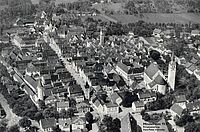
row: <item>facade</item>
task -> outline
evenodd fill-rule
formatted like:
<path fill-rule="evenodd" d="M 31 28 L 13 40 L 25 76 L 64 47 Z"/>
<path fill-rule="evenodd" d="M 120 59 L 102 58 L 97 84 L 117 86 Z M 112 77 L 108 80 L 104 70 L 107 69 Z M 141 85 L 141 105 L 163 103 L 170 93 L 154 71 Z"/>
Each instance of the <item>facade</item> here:
<path fill-rule="evenodd" d="M 174 58 L 172 55 L 172 60 L 169 64 L 168 71 L 168 83 L 171 89 L 174 90 L 175 88 L 175 84 L 176 70 L 176 61 L 175 63 Z"/>
<path fill-rule="evenodd" d="M 137 101 L 132 103 L 132 108 L 134 112 L 139 113 L 146 108 L 143 106 L 145 106 L 144 103 L 144 101 Z"/>

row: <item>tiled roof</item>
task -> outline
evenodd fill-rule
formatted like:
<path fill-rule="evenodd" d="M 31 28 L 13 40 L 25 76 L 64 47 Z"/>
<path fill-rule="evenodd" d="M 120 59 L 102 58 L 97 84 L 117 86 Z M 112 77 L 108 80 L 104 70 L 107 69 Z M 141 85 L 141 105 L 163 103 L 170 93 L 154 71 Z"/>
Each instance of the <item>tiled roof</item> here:
<path fill-rule="evenodd" d="M 162 85 L 166 85 L 167 83 L 161 75 L 157 75 L 157 76 L 154 80 L 156 84 Z"/>
<path fill-rule="evenodd" d="M 173 104 L 170 109 L 176 113 L 177 115 L 181 116 L 184 109 L 178 105 L 177 104 Z"/>
<path fill-rule="evenodd" d="M 54 118 L 46 118 L 48 119 L 44 119 L 40 120 L 41 126 L 43 129 L 51 128 L 55 126 L 56 126 L 56 119 Z"/>
<path fill-rule="evenodd" d="M 147 69 L 144 70 L 146 71 L 144 71 L 148 77 L 152 79 L 152 78 L 159 70 L 158 65 L 154 63 L 151 63 Z"/>
<path fill-rule="evenodd" d="M 132 102 L 135 104 L 136 108 L 140 107 L 144 107 L 144 102 L 142 101 L 134 101 L 136 102 Z"/>
<path fill-rule="evenodd" d="M 184 95 L 178 95 L 180 96 L 175 96 L 176 103 L 186 102 L 187 100 L 186 101 L 186 96 Z"/>

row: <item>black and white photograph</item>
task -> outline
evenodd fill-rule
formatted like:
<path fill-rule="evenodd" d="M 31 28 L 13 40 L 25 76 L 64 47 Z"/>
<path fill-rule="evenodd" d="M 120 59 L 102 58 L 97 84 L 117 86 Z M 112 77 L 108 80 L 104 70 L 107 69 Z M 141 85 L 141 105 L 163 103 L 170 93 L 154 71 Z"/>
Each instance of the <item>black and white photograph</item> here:
<path fill-rule="evenodd" d="M 200 0 L 0 0 L 0 132 L 200 132 Z"/>

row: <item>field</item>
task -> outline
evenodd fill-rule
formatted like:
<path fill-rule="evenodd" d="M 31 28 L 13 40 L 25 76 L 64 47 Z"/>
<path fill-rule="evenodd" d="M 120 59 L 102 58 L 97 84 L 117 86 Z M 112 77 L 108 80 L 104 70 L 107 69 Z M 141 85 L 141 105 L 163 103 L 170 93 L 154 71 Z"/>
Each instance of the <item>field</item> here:
<path fill-rule="evenodd" d="M 112 18 L 123 24 L 131 23 L 132 22 L 136 22 L 140 20 L 142 20 L 146 22 L 155 23 L 180 23 L 182 24 L 191 23 L 189 22 L 194 23 L 199 23 L 200 21 L 200 14 L 190 13 L 173 14 L 155 13 L 147 13 L 142 15 L 144 16 L 142 17 L 141 17 L 133 15 L 108 15 Z"/>
<path fill-rule="evenodd" d="M 41 0 L 31 0 L 32 4 L 39 4 L 39 1 Z"/>

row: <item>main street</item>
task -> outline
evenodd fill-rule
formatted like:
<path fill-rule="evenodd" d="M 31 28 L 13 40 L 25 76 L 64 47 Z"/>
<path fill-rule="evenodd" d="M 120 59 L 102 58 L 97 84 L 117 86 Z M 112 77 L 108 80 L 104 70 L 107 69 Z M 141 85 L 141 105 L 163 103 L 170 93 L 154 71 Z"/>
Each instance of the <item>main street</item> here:
<path fill-rule="evenodd" d="M 65 67 L 71 74 L 77 82 L 77 85 L 78 83 L 81 87 L 84 92 L 85 90 L 85 86 L 86 82 L 80 77 L 79 73 L 77 73 L 70 63 L 71 62 L 68 62 L 66 58 L 64 58 L 61 54 L 58 46 L 55 42 L 53 38 L 49 39 L 51 40 L 50 43 L 50 47 L 55 51 L 58 56 L 63 62 L 65 65 Z"/>

